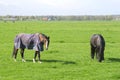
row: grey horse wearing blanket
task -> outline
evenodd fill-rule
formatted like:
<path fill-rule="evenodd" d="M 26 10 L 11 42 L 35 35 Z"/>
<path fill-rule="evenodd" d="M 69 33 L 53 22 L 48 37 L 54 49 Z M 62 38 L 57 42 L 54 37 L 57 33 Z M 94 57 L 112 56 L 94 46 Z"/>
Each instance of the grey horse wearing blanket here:
<path fill-rule="evenodd" d="M 90 40 L 91 52 L 91 58 L 94 59 L 94 56 L 96 52 L 96 57 L 100 63 L 103 59 L 104 61 L 104 53 L 105 45 L 105 41 L 102 35 L 98 34 L 94 34 L 94 36 L 93 34 Z"/>
<path fill-rule="evenodd" d="M 46 48 L 47 51 L 49 45 L 50 39 L 49 41 L 49 37 L 41 33 L 29 34 L 21 33 L 17 35 L 16 36 L 14 40 L 14 45 L 12 57 L 13 57 L 15 61 L 16 61 L 18 49 L 21 49 L 20 54 L 21 52 L 22 61 L 25 62 L 24 57 L 24 52 L 25 48 L 28 49 L 36 50 L 35 51 L 35 55 L 33 59 L 34 64 L 36 60 L 36 56 L 38 55 L 38 62 L 40 62 L 41 64 L 40 57 L 40 52 L 44 50 L 44 44 Z"/>

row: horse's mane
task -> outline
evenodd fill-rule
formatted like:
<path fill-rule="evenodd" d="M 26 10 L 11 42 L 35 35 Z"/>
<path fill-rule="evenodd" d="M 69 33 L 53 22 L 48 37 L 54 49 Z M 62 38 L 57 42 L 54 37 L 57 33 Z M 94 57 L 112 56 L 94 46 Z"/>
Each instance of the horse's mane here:
<path fill-rule="evenodd" d="M 46 38 L 48 38 L 45 34 L 41 33 L 38 33 L 41 35 L 45 37 Z"/>

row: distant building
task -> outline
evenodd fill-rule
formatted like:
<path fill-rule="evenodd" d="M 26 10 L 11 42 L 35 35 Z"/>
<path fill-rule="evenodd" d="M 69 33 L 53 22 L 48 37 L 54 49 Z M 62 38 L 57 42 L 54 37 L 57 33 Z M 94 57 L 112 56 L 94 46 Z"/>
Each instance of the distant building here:
<path fill-rule="evenodd" d="M 42 21 L 48 21 L 48 17 L 42 17 Z"/>
<path fill-rule="evenodd" d="M 4 23 L 5 22 L 10 21 L 15 22 L 16 20 L 16 18 L 3 18 Z"/>

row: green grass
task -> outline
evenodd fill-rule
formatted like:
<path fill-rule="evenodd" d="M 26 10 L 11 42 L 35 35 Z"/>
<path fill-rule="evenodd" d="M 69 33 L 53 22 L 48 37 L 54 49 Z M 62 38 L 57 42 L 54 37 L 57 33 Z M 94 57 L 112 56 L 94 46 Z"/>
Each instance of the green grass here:
<path fill-rule="evenodd" d="M 86 21 L 68 21 L 62 22 L 64 21 L 55 22 L 49 21 L 51 22 L 29 21 L 26 21 L 22 22 L 17 22 L 13 23 L 11 22 L 3 23 L 5 22 L 0 22 L 0 80 L 119 80 L 120 78 L 120 22 L 118 21 L 90 21 L 92 22 Z M 30 50 L 25 50 L 25 58 L 27 62 L 25 63 L 21 61 L 21 58 L 19 52 L 17 58 L 17 62 L 14 62 L 11 56 L 12 51 L 13 47 L 13 42 L 15 35 L 22 32 L 27 33 L 32 33 L 41 32 L 45 34 L 50 36 L 51 42 L 49 48 L 49 50 L 47 51 L 42 52 L 41 56 L 42 64 L 37 63 L 33 63 L 32 60 L 34 55 L 34 51 Z M 95 34 L 93 33 L 98 33 L 103 35 L 105 39 L 106 43 L 105 56 L 105 61 L 101 63 L 99 63 L 96 59 L 92 60 L 91 61 L 90 54 L 90 48 L 89 41 L 92 34 Z"/>

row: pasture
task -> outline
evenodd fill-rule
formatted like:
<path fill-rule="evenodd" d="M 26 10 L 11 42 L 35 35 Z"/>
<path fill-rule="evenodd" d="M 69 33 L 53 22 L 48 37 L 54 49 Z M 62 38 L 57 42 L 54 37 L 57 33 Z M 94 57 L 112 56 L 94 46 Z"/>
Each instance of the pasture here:
<path fill-rule="evenodd" d="M 48 22 L 34 21 L 28 21 L 18 22 L 20 21 L 14 23 L 10 22 L 4 23 L 5 22 L 0 22 L 0 80 L 119 80 L 120 78 L 120 22 L 118 21 L 66 21 L 52 21 Z M 21 61 L 21 57 L 19 52 L 17 58 L 17 62 L 13 62 L 15 61 L 11 58 L 13 47 L 13 42 L 15 35 L 22 32 L 27 33 L 32 33 L 41 32 L 45 34 L 50 36 L 50 41 L 51 39 L 50 45 L 48 51 L 44 50 L 41 54 L 41 56 L 42 64 L 37 63 L 33 63 L 32 60 L 34 55 L 34 51 L 32 50 L 25 50 L 25 57 L 26 61 L 25 63 Z M 106 43 L 105 52 L 104 56 L 105 58 L 104 62 L 100 63 L 96 60 L 96 57 L 93 61 L 90 57 L 90 45 L 89 43 L 91 35 L 95 33 L 98 33 L 103 35 L 105 39 Z"/>

